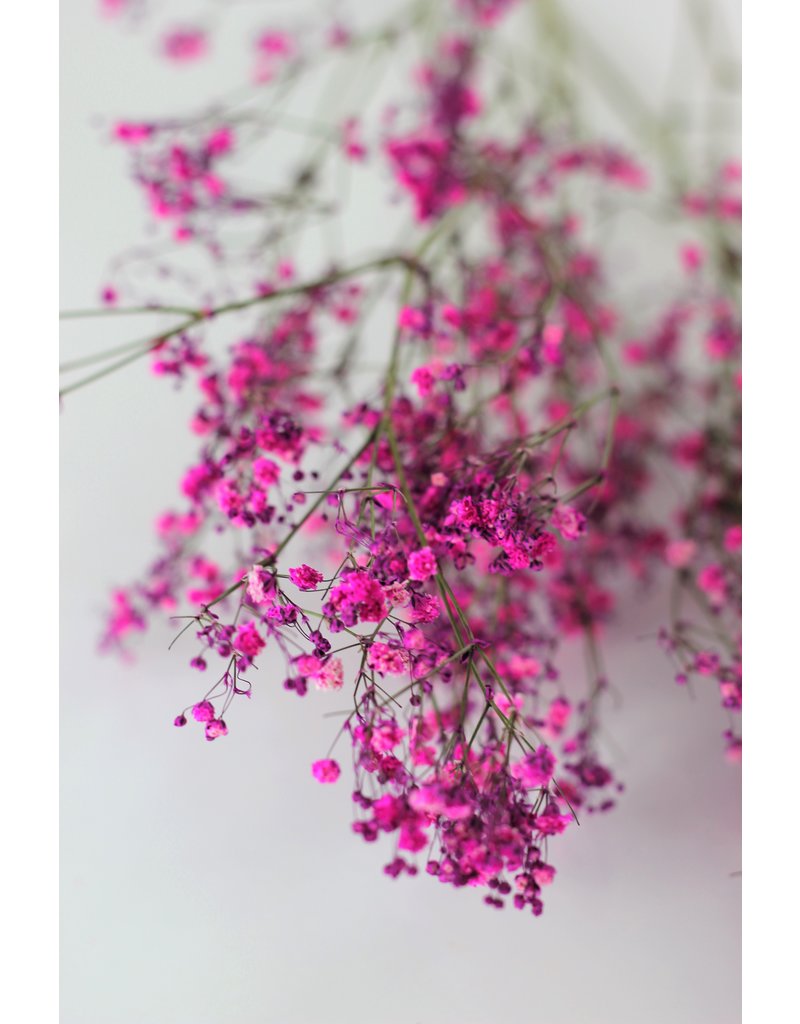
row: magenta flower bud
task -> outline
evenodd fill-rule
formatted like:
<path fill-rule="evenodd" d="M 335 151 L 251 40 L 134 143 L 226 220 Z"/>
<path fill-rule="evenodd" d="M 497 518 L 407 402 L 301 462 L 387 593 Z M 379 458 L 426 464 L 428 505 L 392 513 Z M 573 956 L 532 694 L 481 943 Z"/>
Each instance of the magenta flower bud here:
<path fill-rule="evenodd" d="M 184 714 L 179 714 L 174 720 L 174 726 L 179 727 L 184 727 L 187 723 L 187 719 Z"/>

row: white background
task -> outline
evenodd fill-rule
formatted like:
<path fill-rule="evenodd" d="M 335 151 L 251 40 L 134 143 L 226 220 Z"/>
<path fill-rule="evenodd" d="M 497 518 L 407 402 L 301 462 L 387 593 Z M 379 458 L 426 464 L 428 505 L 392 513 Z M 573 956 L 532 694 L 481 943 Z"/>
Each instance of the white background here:
<path fill-rule="evenodd" d="M 538 1022 L 545 1024 L 729 1024 L 739 1014 L 739 770 L 723 761 L 719 734 L 725 723 L 713 689 L 693 700 L 677 686 L 652 639 L 637 640 L 659 620 L 658 594 L 609 638 L 609 665 L 624 702 L 609 714 L 609 731 L 628 790 L 614 813 L 586 821 L 552 844 L 558 875 L 540 919 L 484 907 L 477 893 L 450 890 L 426 878 L 392 881 L 381 874 L 388 846 L 368 846 L 350 834 L 349 787 L 319 787 L 307 767 L 327 749 L 332 727 L 321 694 L 301 702 L 283 692 L 264 666 L 255 698 L 226 740 L 207 745 L 196 730 L 173 730 L 170 720 L 195 694 L 184 651 L 166 653 L 169 631 L 151 633 L 132 668 L 94 653 L 109 586 L 133 578 L 153 554 L 150 528 L 192 455 L 183 427 L 192 403 L 137 366 L 68 398 L 61 416 L 62 1021 L 66 1024 L 480 1024 Z M 91 115 L 139 116 L 208 96 L 211 71 L 156 66 L 144 37 L 133 40 L 95 20 L 93 6 L 75 1 L 62 14 L 62 305 L 93 305 L 109 259 L 141 234 L 141 201 L 124 177 L 122 156 L 101 143 Z M 569 5 L 648 96 L 662 95 L 678 3 L 604 2 Z M 133 337 L 130 325 L 110 323 L 65 332 L 65 356 Z M 730 5 L 728 23 L 735 40 L 735 5 Z"/>

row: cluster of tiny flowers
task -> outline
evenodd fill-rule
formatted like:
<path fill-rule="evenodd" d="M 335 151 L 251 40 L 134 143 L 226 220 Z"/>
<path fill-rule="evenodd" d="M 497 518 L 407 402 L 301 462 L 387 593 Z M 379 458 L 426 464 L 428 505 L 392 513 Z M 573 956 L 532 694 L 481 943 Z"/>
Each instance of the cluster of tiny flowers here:
<path fill-rule="evenodd" d="M 142 347 L 155 373 L 197 393 L 190 425 L 198 452 L 177 483 L 175 502 L 157 518 L 160 553 L 141 581 L 115 591 L 103 643 L 120 649 L 156 615 L 185 610 L 192 668 L 217 680 L 175 718 L 176 727 L 200 722 L 209 741 L 228 735 L 235 699 L 252 695 L 250 670 L 272 658 L 278 688 L 343 717 L 335 747 L 310 765 L 313 780 L 336 784 L 351 760 L 356 834 L 389 845 L 388 876 L 425 874 L 456 887 L 480 887 L 487 905 L 542 913 L 544 889 L 554 880 L 550 843 L 585 814 L 609 811 L 622 790 L 603 745 L 601 723 L 609 682 L 601 656 L 604 631 L 641 587 L 672 577 L 674 597 L 659 634 L 681 685 L 717 686 L 726 715 L 725 746 L 732 759 L 742 750 L 735 714 L 741 709 L 740 323 L 736 287 L 739 257 L 740 179 L 733 162 L 672 203 L 686 236 L 675 258 L 678 291 L 654 320 L 633 323 L 613 299 L 603 253 L 590 243 L 579 201 L 623 205 L 628 194 L 647 195 L 652 174 L 624 150 L 532 117 L 494 130 L 489 51 L 513 0 L 448 0 L 448 30 L 432 44 L 403 101 L 378 117 L 335 118 L 319 159 L 303 167 L 287 189 L 249 189 L 235 177 L 236 159 L 273 139 L 274 115 L 213 107 L 206 116 L 159 122 L 120 120 L 113 129 L 154 218 L 169 223 L 181 257 L 196 242 L 227 272 L 199 288 L 189 270 L 161 266 L 161 277 L 193 296 L 179 306 L 142 297 L 140 305 L 184 317 L 177 327 Z M 329 156 L 355 175 L 372 168 L 408 223 L 410 242 L 360 263 L 337 263 L 307 274 L 285 255 L 299 216 L 325 214 L 324 162 Z M 317 38 L 261 25 L 254 34 L 252 87 L 267 96 L 312 64 Z M 205 33 L 181 28 L 163 40 L 163 53 L 179 63 L 201 57 L 211 44 Z M 324 47 L 345 61 L 371 38 L 339 24 L 326 27 Z M 565 678 L 559 666 L 563 646 L 582 643 L 589 667 L 586 679 Z M 385 351 L 376 343 L 371 308 L 389 293 L 395 298 Z M 123 279 L 104 286 L 103 302 L 116 308 L 140 298 Z M 385 39 L 417 29 L 403 19 L 386 24 Z M 663 481 L 677 475 L 681 493 L 666 494 Z M 282 255 L 265 271 L 265 249 Z"/>

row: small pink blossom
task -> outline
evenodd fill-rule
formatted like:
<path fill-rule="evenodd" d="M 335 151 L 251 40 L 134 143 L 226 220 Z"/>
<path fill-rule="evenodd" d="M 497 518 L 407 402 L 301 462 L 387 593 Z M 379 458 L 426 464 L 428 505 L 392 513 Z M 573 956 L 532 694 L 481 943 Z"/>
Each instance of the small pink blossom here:
<path fill-rule="evenodd" d="M 378 752 L 385 753 L 390 751 L 401 742 L 406 732 L 393 720 L 385 719 L 376 723 L 371 731 L 370 741 L 373 750 Z M 353 732 L 357 733 L 358 729 Z"/>
<path fill-rule="evenodd" d="M 428 623 L 433 621 L 441 615 L 442 611 L 442 605 L 440 599 L 435 595 L 424 594 L 415 601 L 408 614 L 411 621 L 417 623 Z"/>
<path fill-rule="evenodd" d="M 209 701 L 205 700 L 193 706 L 192 710 L 192 714 L 195 720 L 199 722 L 208 722 L 214 719 L 215 715 L 215 710 L 213 704 Z"/>
<path fill-rule="evenodd" d="M 705 259 L 705 255 L 703 249 L 699 246 L 695 244 L 686 244 L 681 248 L 680 253 L 681 262 L 687 273 L 694 274 L 701 268 Z"/>
<path fill-rule="evenodd" d="M 318 782 L 326 784 L 335 783 L 340 776 L 341 770 L 337 762 L 332 759 L 323 759 L 315 761 L 312 765 L 312 775 Z"/>
<path fill-rule="evenodd" d="M 404 640 L 404 645 L 407 650 L 424 650 L 427 645 L 427 640 L 424 633 L 419 629 L 414 628 L 405 633 Z"/>
<path fill-rule="evenodd" d="M 562 833 L 572 820 L 571 816 L 560 813 L 556 804 L 551 804 L 544 813 L 538 816 L 534 819 L 534 823 L 537 829 L 541 831 L 543 835 L 554 835 Z"/>
<path fill-rule="evenodd" d="M 556 764 L 556 759 L 552 752 L 545 746 L 540 746 L 535 753 L 528 754 L 523 761 L 511 765 L 511 775 L 518 780 L 527 788 L 539 788 L 547 785 L 552 777 Z"/>
<path fill-rule="evenodd" d="M 539 885 L 549 885 L 554 881 L 556 870 L 550 865 L 541 863 L 534 867 L 532 873 L 535 880 Z"/>
<path fill-rule="evenodd" d="M 528 678 L 532 679 L 539 675 L 542 671 L 542 664 L 538 659 L 531 656 L 518 654 L 514 653 L 508 661 L 508 672 L 511 677 L 516 680 L 522 680 Z"/>
<path fill-rule="evenodd" d="M 234 136 L 233 129 L 226 125 L 224 125 L 215 129 L 206 139 L 204 148 L 206 153 L 210 156 L 217 157 L 229 153 L 233 149 L 234 143 Z"/>
<path fill-rule="evenodd" d="M 350 160 L 359 161 L 363 161 L 367 155 L 367 150 L 362 141 L 360 135 L 359 123 L 357 118 L 349 118 L 344 123 L 342 130 L 342 144 L 345 154 Z"/>
<path fill-rule="evenodd" d="M 712 675 L 716 673 L 720 665 L 720 661 L 719 657 L 716 653 L 707 651 L 700 651 L 695 655 L 694 667 L 697 672 L 702 675 Z"/>
<path fill-rule="evenodd" d="M 680 539 L 667 543 L 665 550 L 665 559 L 668 565 L 676 569 L 684 568 L 693 560 L 697 552 L 697 543 L 688 539 Z"/>
<path fill-rule="evenodd" d="M 280 467 L 273 461 L 263 457 L 259 457 L 253 462 L 252 467 L 253 479 L 260 486 L 266 489 L 272 486 L 278 482 L 280 475 Z"/>
<path fill-rule="evenodd" d="M 99 0 L 101 11 L 106 17 L 115 17 L 123 13 L 126 8 L 130 6 L 132 0 Z"/>
<path fill-rule="evenodd" d="M 321 666 L 318 672 L 314 674 L 315 684 L 316 688 L 321 691 L 337 691 L 342 689 L 344 681 L 344 671 L 343 664 L 340 658 L 335 657 L 330 659 Z"/>
<path fill-rule="evenodd" d="M 254 565 L 247 574 L 247 595 L 254 604 L 265 604 L 269 599 L 270 595 L 274 590 L 274 577 L 269 572 L 259 565 Z"/>
<path fill-rule="evenodd" d="M 412 331 L 422 332 L 426 330 L 428 325 L 428 318 L 422 310 L 418 309 L 414 306 L 402 306 L 400 311 L 397 314 L 397 323 L 398 327 L 404 327 Z"/>
<path fill-rule="evenodd" d="M 409 576 L 413 580 L 424 581 L 435 575 L 438 571 L 436 559 L 430 547 L 426 547 L 411 553 L 408 557 Z"/>
<path fill-rule="evenodd" d="M 404 648 L 394 647 L 376 640 L 369 649 L 367 659 L 369 666 L 383 675 L 391 674 L 398 675 L 404 674 L 407 669 L 409 658 Z"/>
<path fill-rule="evenodd" d="M 410 379 L 416 387 L 420 397 L 427 397 L 432 393 L 436 378 L 428 366 L 419 367 L 412 371 Z"/>
<path fill-rule="evenodd" d="M 293 662 L 296 670 L 301 676 L 315 676 L 321 671 L 322 663 L 320 659 L 315 655 L 304 654 L 297 657 Z"/>
<path fill-rule="evenodd" d="M 113 130 L 113 134 L 115 138 L 130 145 L 136 145 L 150 138 L 153 134 L 154 130 L 152 125 L 144 123 L 122 121 L 116 123 Z"/>
<path fill-rule="evenodd" d="M 511 700 L 502 693 L 498 693 L 495 697 L 494 702 L 499 709 L 506 717 L 510 717 L 512 713 L 521 713 L 524 705 L 524 697 L 521 695 L 515 695 Z"/>
<path fill-rule="evenodd" d="M 265 646 L 265 642 L 258 632 L 253 622 L 248 622 L 239 628 L 234 639 L 234 647 L 243 654 L 249 658 L 255 658 Z"/>
<path fill-rule="evenodd" d="M 407 588 L 407 582 L 397 582 L 384 587 L 384 592 L 388 603 L 394 608 L 407 608 L 411 601 L 411 596 Z"/>
<path fill-rule="evenodd" d="M 383 586 L 365 570 L 360 569 L 341 576 L 338 585 L 331 590 L 328 601 L 323 607 L 323 613 L 336 621 L 340 620 L 347 626 L 355 625 L 357 621 L 366 622 L 380 622 L 386 615 L 386 602 Z"/>
<path fill-rule="evenodd" d="M 295 48 L 292 40 L 287 34 L 279 31 L 266 31 L 261 34 L 256 41 L 256 48 L 258 57 L 255 73 L 255 81 L 262 83 L 268 83 L 273 79 L 283 65 L 292 57 Z"/>
<path fill-rule="evenodd" d="M 311 591 L 315 590 L 318 583 L 322 582 L 324 575 L 320 572 L 305 564 L 298 567 L 290 568 L 288 573 L 291 580 L 300 590 L 307 591 Z"/>
<path fill-rule="evenodd" d="M 413 822 L 405 821 L 400 829 L 400 837 L 398 843 L 398 848 L 412 852 L 418 852 L 426 847 L 430 841 L 417 822 Z"/>
<path fill-rule="evenodd" d="M 584 515 L 568 505 L 556 506 L 552 516 L 552 523 L 559 531 L 565 540 L 576 540 L 586 532 L 586 520 Z"/>
<path fill-rule="evenodd" d="M 551 733 L 556 736 L 561 734 L 567 725 L 572 713 L 572 707 L 569 701 L 563 697 L 556 697 L 551 703 L 547 715 L 547 725 Z"/>
<path fill-rule="evenodd" d="M 227 735 L 228 729 L 224 721 L 220 719 L 213 719 L 206 724 L 205 732 L 205 736 L 208 741 L 212 741 L 220 736 Z"/>
<path fill-rule="evenodd" d="M 205 32 L 201 29 L 192 27 L 175 29 L 166 34 L 162 40 L 162 46 L 164 53 L 169 59 L 179 62 L 183 62 L 195 60 L 204 56 L 208 49 L 208 40 Z"/>
<path fill-rule="evenodd" d="M 742 525 L 735 525 L 730 527 L 725 531 L 723 543 L 726 551 L 734 553 L 740 550 L 742 545 Z"/>
<path fill-rule="evenodd" d="M 727 586 L 724 568 L 719 563 L 709 563 L 697 574 L 697 583 L 700 588 L 707 596 L 712 605 L 719 606 L 724 605 L 727 595 Z"/>
<path fill-rule="evenodd" d="M 286 57 L 292 53 L 294 48 L 291 38 L 286 33 L 278 31 L 265 31 L 258 38 L 256 42 L 257 48 L 265 53 Z"/>

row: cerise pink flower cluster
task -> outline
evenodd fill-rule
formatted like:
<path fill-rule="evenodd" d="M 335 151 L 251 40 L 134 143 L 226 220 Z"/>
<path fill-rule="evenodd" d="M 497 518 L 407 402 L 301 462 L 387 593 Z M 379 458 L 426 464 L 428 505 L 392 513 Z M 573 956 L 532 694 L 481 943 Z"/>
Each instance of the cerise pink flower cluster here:
<path fill-rule="evenodd" d="M 369 843 L 387 837 L 389 875 L 425 873 L 450 885 L 481 887 L 489 905 L 542 911 L 542 891 L 554 878 L 550 842 L 586 813 L 611 809 L 620 790 L 599 730 L 608 681 L 601 654 L 604 627 L 644 585 L 671 576 L 672 599 L 657 627 L 682 685 L 717 686 L 726 715 L 725 744 L 732 757 L 741 749 L 735 714 L 741 707 L 740 323 L 738 297 L 740 186 L 738 166 L 731 162 L 678 194 L 664 194 L 657 173 L 618 145 L 572 133 L 567 119 L 522 112 L 512 119 L 491 116 L 512 86 L 492 81 L 490 55 L 513 0 L 448 0 L 448 25 L 399 102 L 381 114 L 335 117 L 321 150 L 282 191 L 256 187 L 236 161 L 276 141 L 271 101 L 182 119 L 120 121 L 114 128 L 151 215 L 175 241 L 210 257 L 220 274 L 180 301 L 140 296 L 124 275 L 106 287 L 107 301 L 171 313 L 178 324 L 133 352 L 151 358 L 153 371 L 195 390 L 197 455 L 176 485 L 174 503 L 157 520 L 161 553 L 140 582 L 116 592 L 104 642 L 119 647 L 157 613 L 185 613 L 193 669 L 211 675 L 174 724 L 200 723 L 209 742 L 234 731 L 236 697 L 252 695 L 252 666 L 281 664 L 284 691 L 343 714 L 335 742 L 310 768 L 319 783 L 353 780 L 354 831 Z M 325 159 L 373 172 L 407 221 L 407 243 L 306 274 L 287 249 L 297 216 L 322 211 Z M 654 316 L 619 305 L 602 248 L 587 226 L 592 208 L 643 200 L 649 189 L 682 220 L 683 240 L 674 254 L 677 285 Z M 348 60 L 368 41 L 355 29 L 333 24 L 320 43 L 262 25 L 255 35 L 256 91 L 287 90 L 320 45 Z M 185 29 L 164 44 L 175 61 L 202 56 L 208 39 Z M 585 645 L 589 670 L 585 681 L 563 676 L 559 651 L 575 641 Z M 390 330 L 379 336 L 370 314 L 379 300 L 390 307 Z M 386 39 L 417 31 L 414 18 L 388 24 Z"/>

